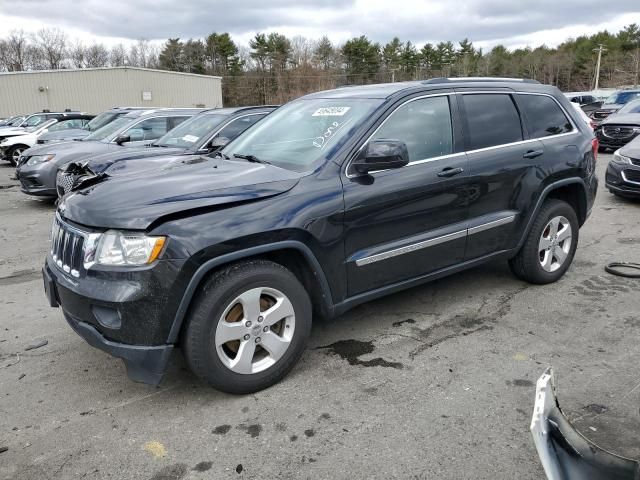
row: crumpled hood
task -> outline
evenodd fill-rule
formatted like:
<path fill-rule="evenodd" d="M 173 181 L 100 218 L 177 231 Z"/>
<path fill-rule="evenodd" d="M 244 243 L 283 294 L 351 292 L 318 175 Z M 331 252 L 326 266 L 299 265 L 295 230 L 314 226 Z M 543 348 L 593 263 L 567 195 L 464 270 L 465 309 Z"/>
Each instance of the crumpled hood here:
<path fill-rule="evenodd" d="M 197 157 L 197 161 L 171 163 L 164 168 L 149 171 L 144 174 L 108 178 L 103 182 L 65 196 L 59 207 L 61 214 L 70 220 L 90 227 L 145 230 L 155 221 L 167 215 L 226 204 L 250 201 L 283 193 L 294 187 L 303 174 L 269 165 L 217 158 Z"/>
<path fill-rule="evenodd" d="M 185 149 L 146 146 L 148 147 L 135 147 L 121 149 L 111 152 L 94 156 L 86 160 L 90 169 L 96 173 L 107 172 L 110 176 L 123 174 L 145 169 L 146 168 L 138 169 L 137 163 L 148 164 L 156 168 L 165 162 L 159 161 L 165 157 L 179 155 L 185 151 Z M 151 158 L 156 161 L 145 162 L 146 158 Z"/>
<path fill-rule="evenodd" d="M 612 124 L 631 125 L 636 125 L 640 126 L 640 113 L 631 113 L 623 114 L 619 113 L 615 113 L 608 116 L 604 121 L 603 119 L 602 125 Z"/>

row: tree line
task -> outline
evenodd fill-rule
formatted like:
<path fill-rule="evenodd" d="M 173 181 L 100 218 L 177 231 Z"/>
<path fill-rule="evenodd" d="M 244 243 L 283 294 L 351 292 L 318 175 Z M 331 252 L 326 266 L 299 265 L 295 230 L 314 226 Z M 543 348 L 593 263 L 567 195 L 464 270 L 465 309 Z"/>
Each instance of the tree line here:
<path fill-rule="evenodd" d="M 567 91 L 591 90 L 595 81 L 596 48 L 602 44 L 606 49 L 601 61 L 600 86 L 607 87 L 638 84 L 640 67 L 640 26 L 631 24 L 616 33 L 604 31 L 567 40 L 555 48 L 545 47 L 509 49 L 500 44 L 487 51 L 477 47 L 468 39 L 430 43 L 420 46 L 395 37 L 385 44 L 375 42 L 363 35 L 337 45 L 326 36 L 319 39 L 310 39 L 298 36 L 290 38 L 278 33 L 257 33 L 246 46 L 237 44 L 229 33 L 213 33 L 201 39 L 170 38 L 160 47 L 145 40 L 139 40 L 128 47 L 121 45 L 108 48 L 99 43 L 88 45 L 70 41 L 63 31 L 56 29 L 43 29 L 31 35 L 16 30 L 0 40 L 0 70 L 11 71 L 70 68 L 83 68 L 125 65 L 222 76 L 224 105 L 279 104 L 313 91 L 349 85 L 455 76 L 496 76 L 531 78 Z"/>

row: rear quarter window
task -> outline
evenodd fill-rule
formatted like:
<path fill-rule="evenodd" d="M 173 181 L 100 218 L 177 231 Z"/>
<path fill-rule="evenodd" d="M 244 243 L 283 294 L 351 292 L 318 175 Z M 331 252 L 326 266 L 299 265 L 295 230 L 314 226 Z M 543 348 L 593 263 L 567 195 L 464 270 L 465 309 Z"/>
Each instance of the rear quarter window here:
<path fill-rule="evenodd" d="M 525 117 L 528 131 L 531 138 L 541 138 L 559 134 L 571 132 L 574 129 L 571 123 L 556 101 L 551 97 L 539 95 L 525 95 L 519 94 L 517 97 L 518 104 Z"/>

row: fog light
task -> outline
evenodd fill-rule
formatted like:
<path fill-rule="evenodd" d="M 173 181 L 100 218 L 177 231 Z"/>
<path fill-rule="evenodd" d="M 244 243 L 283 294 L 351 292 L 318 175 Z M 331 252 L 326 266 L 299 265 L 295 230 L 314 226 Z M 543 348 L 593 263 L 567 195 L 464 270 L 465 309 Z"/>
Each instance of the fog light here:
<path fill-rule="evenodd" d="M 99 324 L 107 328 L 115 330 L 120 329 L 121 325 L 121 320 L 120 315 L 118 310 L 108 307 L 94 305 L 92 307 L 92 311 Z"/>

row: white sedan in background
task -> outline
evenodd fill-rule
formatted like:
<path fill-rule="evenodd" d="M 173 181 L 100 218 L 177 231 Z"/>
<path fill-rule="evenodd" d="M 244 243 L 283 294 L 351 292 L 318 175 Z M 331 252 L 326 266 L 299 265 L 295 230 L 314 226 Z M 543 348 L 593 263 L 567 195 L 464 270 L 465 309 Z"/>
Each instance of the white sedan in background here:
<path fill-rule="evenodd" d="M 16 132 L 11 136 L 0 141 L 0 158 L 7 160 L 15 166 L 19 158 L 23 151 L 36 145 L 38 137 L 46 132 L 61 131 L 67 129 L 78 129 L 83 127 L 90 121 L 91 117 L 84 118 L 73 118 L 51 119 L 46 121 L 39 125 L 25 129 L 21 132 Z"/>

